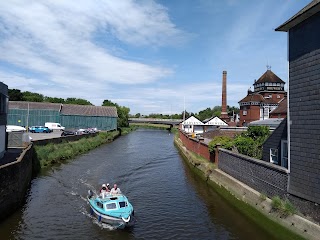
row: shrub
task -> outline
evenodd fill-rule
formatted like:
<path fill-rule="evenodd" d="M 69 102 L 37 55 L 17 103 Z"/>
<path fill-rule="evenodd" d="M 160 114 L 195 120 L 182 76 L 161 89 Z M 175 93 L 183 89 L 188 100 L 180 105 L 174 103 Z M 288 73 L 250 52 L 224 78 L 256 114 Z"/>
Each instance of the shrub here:
<path fill-rule="evenodd" d="M 296 213 L 296 209 L 291 202 L 287 199 L 283 201 L 279 196 L 276 196 L 272 198 L 272 202 L 271 204 L 273 209 L 280 213 L 281 214 L 285 216 L 291 215 Z"/>
<path fill-rule="evenodd" d="M 227 136 L 218 136 L 214 138 L 213 139 L 209 144 L 209 150 L 210 152 L 214 152 L 216 148 L 217 144 L 220 144 L 222 148 L 226 149 L 231 150 L 234 145 L 232 138 L 231 138 Z"/>

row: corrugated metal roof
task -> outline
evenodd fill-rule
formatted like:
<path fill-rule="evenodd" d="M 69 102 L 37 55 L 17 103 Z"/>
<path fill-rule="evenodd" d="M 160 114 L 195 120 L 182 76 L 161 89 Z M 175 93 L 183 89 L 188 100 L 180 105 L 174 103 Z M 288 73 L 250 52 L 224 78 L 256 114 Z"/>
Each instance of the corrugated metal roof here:
<path fill-rule="evenodd" d="M 281 79 L 275 74 L 270 70 L 267 70 L 255 83 L 255 84 L 260 83 L 286 83 Z"/>
<path fill-rule="evenodd" d="M 61 107 L 61 104 L 57 103 L 36 102 L 35 102 L 17 101 L 9 101 L 9 109 L 28 109 L 28 105 L 29 105 L 29 109 L 33 109 L 50 110 L 55 110 L 59 111 Z"/>
<path fill-rule="evenodd" d="M 67 104 L 63 104 L 61 112 L 61 114 L 66 115 L 73 115 L 92 116 L 101 116 L 118 117 L 116 107 L 102 106 L 82 105 Z"/>
<path fill-rule="evenodd" d="M 276 128 L 283 120 L 283 118 L 269 118 L 269 119 L 253 121 L 248 124 L 250 126 L 269 126 L 271 128 Z"/>
<path fill-rule="evenodd" d="M 283 31 L 287 32 L 288 30 L 302 22 L 315 14 L 320 11 L 320 0 L 314 0 L 311 2 L 302 9 L 296 14 L 280 26 L 274 30 L 278 31 Z"/>
<path fill-rule="evenodd" d="M 118 117 L 116 107 L 102 106 L 83 105 L 67 104 L 52 103 L 40 102 L 36 102 L 14 101 L 9 101 L 9 109 L 27 109 L 31 109 L 48 110 L 52 110 L 61 111 L 61 114 L 66 115 L 92 116 L 101 116 Z"/>

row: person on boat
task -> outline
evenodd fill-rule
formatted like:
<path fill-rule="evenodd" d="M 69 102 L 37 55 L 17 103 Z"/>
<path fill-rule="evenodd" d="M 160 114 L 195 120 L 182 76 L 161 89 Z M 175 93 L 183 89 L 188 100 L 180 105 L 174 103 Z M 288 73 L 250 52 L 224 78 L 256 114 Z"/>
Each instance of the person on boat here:
<path fill-rule="evenodd" d="M 110 184 L 108 182 L 106 186 L 107 187 L 107 191 L 110 192 L 111 190 Z"/>
<path fill-rule="evenodd" d="M 117 187 L 117 184 L 114 184 L 114 186 L 111 190 L 110 192 L 112 195 L 115 194 L 121 194 L 121 192 L 120 188 Z"/>
<path fill-rule="evenodd" d="M 100 190 L 100 195 L 103 199 L 107 194 L 109 191 L 110 193 L 109 189 L 108 189 L 106 184 L 102 184 L 102 188 Z"/>

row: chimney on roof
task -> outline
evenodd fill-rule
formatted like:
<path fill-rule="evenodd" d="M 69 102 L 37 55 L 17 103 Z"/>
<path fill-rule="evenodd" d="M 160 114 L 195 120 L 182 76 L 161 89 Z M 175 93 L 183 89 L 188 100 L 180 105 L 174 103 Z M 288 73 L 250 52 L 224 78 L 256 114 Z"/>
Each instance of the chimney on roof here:
<path fill-rule="evenodd" d="M 227 91 L 226 87 L 227 83 L 227 71 L 223 71 L 222 86 L 222 107 L 221 116 L 220 118 L 225 121 L 229 121 L 229 119 L 227 111 Z"/>

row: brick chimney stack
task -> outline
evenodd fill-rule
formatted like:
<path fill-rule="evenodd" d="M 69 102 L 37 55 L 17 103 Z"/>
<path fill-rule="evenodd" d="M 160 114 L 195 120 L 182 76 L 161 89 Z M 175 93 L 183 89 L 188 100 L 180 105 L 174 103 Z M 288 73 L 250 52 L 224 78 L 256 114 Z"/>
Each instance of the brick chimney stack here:
<path fill-rule="evenodd" d="M 227 71 L 223 71 L 222 86 L 222 107 L 221 116 L 220 118 L 225 121 L 229 121 L 229 117 L 227 111 L 227 80 Z"/>

